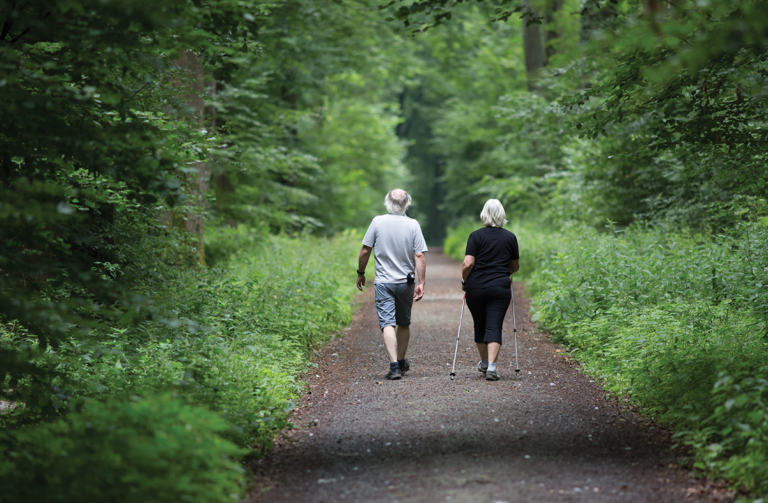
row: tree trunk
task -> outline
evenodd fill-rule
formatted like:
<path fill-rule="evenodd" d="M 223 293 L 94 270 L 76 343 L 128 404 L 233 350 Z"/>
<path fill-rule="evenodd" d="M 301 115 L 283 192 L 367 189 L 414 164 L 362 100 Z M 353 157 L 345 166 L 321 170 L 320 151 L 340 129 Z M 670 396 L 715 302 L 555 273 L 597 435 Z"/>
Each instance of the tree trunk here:
<path fill-rule="evenodd" d="M 526 16 L 523 20 L 523 37 L 525 61 L 527 74 L 528 86 L 529 91 L 534 92 L 537 88 L 537 81 L 541 70 L 546 64 L 544 49 L 541 32 L 539 24 L 533 23 L 529 24 L 533 18 Z M 531 6 L 531 0 L 523 0 L 523 14 L 530 12 L 535 14 Z"/>
<path fill-rule="evenodd" d="M 555 19 L 555 14 L 562 9 L 565 0 L 553 0 L 547 7 L 545 19 L 545 37 L 544 54 L 545 60 L 544 65 L 546 66 L 551 58 L 556 52 L 555 46 L 553 48 L 552 42 L 561 36 L 554 25 Z"/>
<path fill-rule="evenodd" d="M 210 179 L 214 187 L 217 204 L 221 209 L 221 200 L 227 201 L 232 199 L 235 192 L 235 187 L 229 175 L 222 170 L 220 166 L 214 165 L 212 169 L 209 169 L 210 175 Z M 216 109 L 212 106 L 204 108 L 206 127 L 211 131 L 215 130 L 216 124 Z M 217 90 L 217 85 L 214 79 L 209 76 L 205 83 L 206 91 L 209 96 L 215 95 Z M 237 221 L 228 218 L 224 223 L 230 227 L 237 227 Z"/>
<path fill-rule="evenodd" d="M 192 119 L 204 128 L 206 110 L 204 101 L 205 83 L 202 59 L 189 49 L 181 52 L 176 64 L 185 71 L 186 75 L 184 80 L 180 85 L 188 89 L 189 93 L 183 95 L 186 105 L 191 109 Z M 173 212 L 172 217 L 172 224 L 176 227 L 196 235 L 194 244 L 198 251 L 198 261 L 205 266 L 205 253 L 203 237 L 204 225 L 204 217 L 200 214 L 181 214 Z M 196 192 L 192 204 L 201 208 L 204 204 L 204 195 L 209 191 L 209 174 L 205 162 L 197 162 L 196 167 L 196 176 L 192 181 L 196 186 Z"/>

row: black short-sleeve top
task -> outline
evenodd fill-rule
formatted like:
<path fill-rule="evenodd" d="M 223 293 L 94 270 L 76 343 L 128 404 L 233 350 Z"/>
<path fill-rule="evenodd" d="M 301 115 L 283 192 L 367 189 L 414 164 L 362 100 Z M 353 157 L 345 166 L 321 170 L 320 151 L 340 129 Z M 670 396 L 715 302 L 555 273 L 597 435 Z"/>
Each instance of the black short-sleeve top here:
<path fill-rule="evenodd" d="M 484 227 L 471 233 L 467 242 L 466 255 L 475 256 L 475 264 L 473 269 L 466 281 L 465 288 L 510 287 L 510 264 L 512 260 L 519 260 L 519 253 L 517 239 L 514 233 L 502 228 Z"/>

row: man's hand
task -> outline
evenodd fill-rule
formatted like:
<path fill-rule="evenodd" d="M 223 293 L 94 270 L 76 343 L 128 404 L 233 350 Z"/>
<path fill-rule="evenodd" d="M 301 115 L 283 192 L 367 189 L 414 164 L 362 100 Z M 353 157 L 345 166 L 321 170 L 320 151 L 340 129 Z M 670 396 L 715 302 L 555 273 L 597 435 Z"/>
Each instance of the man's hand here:
<path fill-rule="evenodd" d="M 417 302 L 423 298 L 424 292 L 424 285 L 422 284 L 417 284 L 414 290 L 414 302 Z"/>
<path fill-rule="evenodd" d="M 418 281 L 416 286 L 414 290 L 414 302 L 421 300 L 424 294 L 425 279 L 426 267 L 426 258 L 424 252 L 420 252 L 415 254 L 416 266 L 416 270 Z"/>
<path fill-rule="evenodd" d="M 358 269 L 356 270 L 365 272 L 372 250 L 372 248 L 367 246 L 363 245 L 359 254 Z M 364 274 L 358 274 L 357 277 L 356 283 L 358 290 L 363 291 L 363 286 L 365 286 L 366 279 Z"/>

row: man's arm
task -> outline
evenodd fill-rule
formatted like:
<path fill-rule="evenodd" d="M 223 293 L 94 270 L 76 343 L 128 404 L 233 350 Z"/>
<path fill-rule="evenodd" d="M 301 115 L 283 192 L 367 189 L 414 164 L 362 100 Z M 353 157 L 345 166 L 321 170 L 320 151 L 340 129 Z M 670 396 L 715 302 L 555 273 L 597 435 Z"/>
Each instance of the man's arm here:
<path fill-rule="evenodd" d="M 365 274 L 364 274 L 369 260 L 372 249 L 373 248 L 363 245 L 359 255 L 358 266 L 358 271 L 362 271 L 363 274 L 358 273 L 357 278 L 357 287 L 361 292 L 366 281 Z"/>
<path fill-rule="evenodd" d="M 473 269 L 475 264 L 475 257 L 471 255 L 465 255 L 464 261 L 462 265 L 462 290 L 464 290 L 464 286 L 463 282 L 466 281 Z"/>
<path fill-rule="evenodd" d="M 425 279 L 426 267 L 426 258 L 424 252 L 420 252 L 415 254 L 416 264 L 416 270 L 418 278 L 418 282 L 415 288 L 414 293 L 414 301 L 420 301 L 424 294 Z"/>
<path fill-rule="evenodd" d="M 520 267 L 519 262 L 519 260 L 512 260 L 510 263 L 509 271 L 510 269 L 510 274 L 513 274 L 518 271 Z"/>

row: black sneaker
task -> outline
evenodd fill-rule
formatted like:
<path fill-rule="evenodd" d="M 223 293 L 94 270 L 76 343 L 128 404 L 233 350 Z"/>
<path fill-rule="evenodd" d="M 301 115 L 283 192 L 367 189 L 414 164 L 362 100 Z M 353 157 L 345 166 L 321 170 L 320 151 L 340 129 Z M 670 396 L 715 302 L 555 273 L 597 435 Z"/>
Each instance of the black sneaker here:
<path fill-rule="evenodd" d="M 401 371 L 399 367 L 390 367 L 390 371 L 386 374 L 385 378 L 389 380 L 396 380 L 401 379 L 402 376 Z"/>
<path fill-rule="evenodd" d="M 404 375 L 404 373 L 410 370 L 410 364 L 409 360 L 405 359 L 401 361 L 400 360 L 398 361 L 401 374 Z"/>
<path fill-rule="evenodd" d="M 486 380 L 491 381 L 496 381 L 500 380 L 500 376 L 498 375 L 497 371 L 493 370 L 494 371 L 488 370 L 485 375 L 486 375 Z"/>
<path fill-rule="evenodd" d="M 488 364 L 486 362 L 484 365 L 482 361 L 478 363 L 477 368 L 479 372 L 483 373 L 484 377 L 485 376 L 488 368 Z"/>

